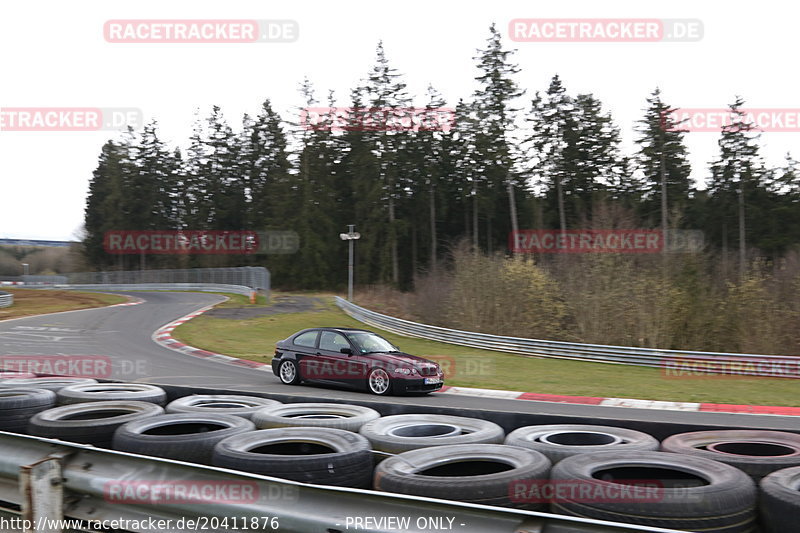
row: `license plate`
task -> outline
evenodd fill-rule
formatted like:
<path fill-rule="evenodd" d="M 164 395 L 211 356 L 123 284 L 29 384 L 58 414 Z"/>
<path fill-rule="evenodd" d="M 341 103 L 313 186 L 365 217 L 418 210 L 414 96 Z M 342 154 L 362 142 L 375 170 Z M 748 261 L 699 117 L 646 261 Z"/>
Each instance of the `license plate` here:
<path fill-rule="evenodd" d="M 440 378 L 425 378 L 424 380 L 424 384 L 429 385 L 442 383 Z"/>

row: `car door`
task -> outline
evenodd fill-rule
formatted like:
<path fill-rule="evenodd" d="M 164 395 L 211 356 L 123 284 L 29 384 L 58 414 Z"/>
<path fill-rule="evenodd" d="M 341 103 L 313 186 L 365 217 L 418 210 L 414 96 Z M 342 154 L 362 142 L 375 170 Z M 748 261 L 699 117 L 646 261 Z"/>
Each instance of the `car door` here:
<path fill-rule="evenodd" d="M 300 378 L 303 380 L 314 380 L 318 373 L 317 369 L 319 362 L 316 355 L 319 335 L 319 330 L 311 330 L 296 335 L 292 340 L 292 345 L 296 360 L 299 366 Z"/>
<path fill-rule="evenodd" d="M 353 387 L 360 387 L 365 378 L 363 366 L 358 357 L 342 353 L 341 348 L 348 348 L 354 352 L 354 348 L 344 335 L 335 331 L 321 331 L 318 348 L 318 355 L 321 359 L 327 380 Z"/>

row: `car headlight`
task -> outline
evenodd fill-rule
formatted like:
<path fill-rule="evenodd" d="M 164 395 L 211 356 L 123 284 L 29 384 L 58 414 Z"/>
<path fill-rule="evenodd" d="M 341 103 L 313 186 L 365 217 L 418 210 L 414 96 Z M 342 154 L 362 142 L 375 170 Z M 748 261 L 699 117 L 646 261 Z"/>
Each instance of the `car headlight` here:
<path fill-rule="evenodd" d="M 408 375 L 412 373 L 412 370 L 408 368 L 397 368 L 393 371 L 396 373 L 405 374 L 403 375 Z"/>

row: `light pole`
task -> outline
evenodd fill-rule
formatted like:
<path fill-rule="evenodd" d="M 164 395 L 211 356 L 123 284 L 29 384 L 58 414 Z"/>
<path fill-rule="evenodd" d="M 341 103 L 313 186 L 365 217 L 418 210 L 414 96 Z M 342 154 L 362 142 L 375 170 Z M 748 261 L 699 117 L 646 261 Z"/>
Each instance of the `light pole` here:
<path fill-rule="evenodd" d="M 360 239 L 360 234 L 354 231 L 354 225 L 350 224 L 348 227 L 348 233 L 341 233 L 339 237 L 343 240 L 349 241 L 349 251 L 348 274 L 348 301 L 352 301 L 353 297 L 353 283 L 354 261 L 354 241 Z"/>

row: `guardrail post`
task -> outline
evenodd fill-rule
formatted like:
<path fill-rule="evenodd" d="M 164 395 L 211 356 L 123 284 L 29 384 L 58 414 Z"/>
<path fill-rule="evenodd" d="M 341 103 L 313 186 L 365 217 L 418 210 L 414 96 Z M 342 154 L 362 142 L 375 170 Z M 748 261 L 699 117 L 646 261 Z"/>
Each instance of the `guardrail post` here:
<path fill-rule="evenodd" d="M 62 533 L 61 522 L 63 518 L 63 483 L 61 461 L 62 455 L 52 455 L 32 464 L 21 466 L 19 476 L 22 499 L 22 517 L 25 524 L 31 526 L 25 529 L 25 533 Z"/>

